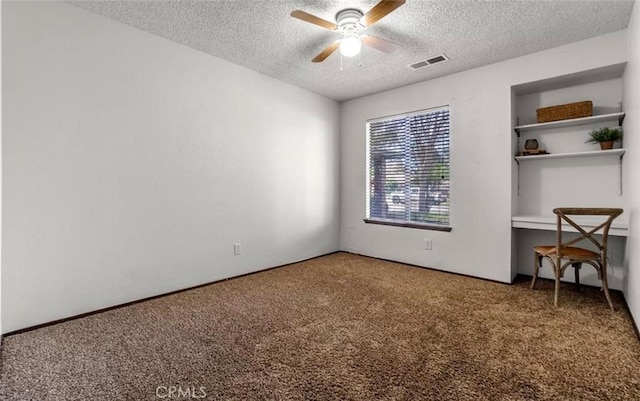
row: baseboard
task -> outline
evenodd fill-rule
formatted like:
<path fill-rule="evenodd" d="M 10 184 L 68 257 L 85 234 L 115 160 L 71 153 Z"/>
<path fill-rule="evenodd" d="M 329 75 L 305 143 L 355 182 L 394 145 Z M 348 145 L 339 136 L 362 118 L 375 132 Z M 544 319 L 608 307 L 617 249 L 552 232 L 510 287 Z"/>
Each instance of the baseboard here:
<path fill-rule="evenodd" d="M 624 293 L 622 293 L 622 298 L 624 302 L 627 311 L 630 319 L 632 323 L 637 337 L 640 342 L 640 331 L 637 323 L 634 318 L 633 314 L 631 312 L 627 301 L 625 295 L 624 297 Z"/>
<path fill-rule="evenodd" d="M 505 282 L 453 272 L 441 270 L 436 268 L 421 266 L 403 262 L 370 256 L 342 250 L 338 250 L 298 261 L 284 264 L 245 274 L 228 278 L 205 283 L 153 296 L 84 313 L 36 325 L 13 331 L 8 333 L 0 334 L 0 350 L 2 347 L 5 337 L 27 332 L 77 319 L 125 307 L 139 303 L 207 286 L 223 281 L 236 279 L 299 263 L 342 252 L 384 261 L 403 264 L 409 266 L 441 272 L 466 277 L 507 285 L 512 285 L 515 281 L 529 276 L 518 274 L 514 278 L 511 283 Z M 638 325 L 630 311 L 628 304 L 623 292 L 618 290 L 610 290 L 613 292 L 619 292 L 623 301 L 625 309 L 631 321 L 638 339 L 640 342 L 640 332 Z M 538 280 L 550 280 L 539 277 Z"/>
<path fill-rule="evenodd" d="M 176 294 L 215 284 L 219 282 L 236 279 L 247 276 L 260 273 L 279 268 L 307 261 L 337 253 L 342 251 L 334 251 L 328 253 L 300 260 L 293 262 L 267 268 L 253 272 L 209 282 L 193 286 L 156 295 L 132 301 L 79 314 L 35 325 L 5 333 L 2 338 L 27 332 L 86 317 L 122 308 L 151 300 Z"/>
<path fill-rule="evenodd" d="M 473 278 L 496 283 L 510 285 L 514 284 L 517 281 L 527 277 L 526 280 L 530 281 L 532 276 L 519 273 L 514 276 L 510 283 L 496 280 L 473 276 L 460 273 L 452 272 L 430 267 L 426 267 L 404 262 L 371 256 L 344 250 L 340 252 L 350 253 L 351 254 L 394 263 L 398 263 L 414 267 L 431 270 L 452 274 L 460 276 Z M 611 292 L 618 293 L 620 294 L 626 311 L 631 321 L 638 339 L 640 342 L 640 331 L 637 323 L 634 319 L 631 313 L 627 302 L 623 292 L 615 289 L 610 289 Z M 538 280 L 544 280 L 553 281 L 552 279 L 538 277 Z M 582 286 L 596 287 L 590 285 L 581 283 Z"/>
<path fill-rule="evenodd" d="M 513 283 L 513 281 L 503 281 L 481 277 L 471 275 L 467 274 L 440 269 L 433 267 L 429 267 L 423 266 L 401 261 L 395 260 L 372 256 L 351 251 L 342 250 L 341 252 L 348 253 L 354 255 L 360 256 L 383 261 L 402 264 L 405 265 L 418 268 L 436 271 L 455 275 L 465 277 L 473 278 L 485 281 L 501 284 L 509 285 Z"/>
<path fill-rule="evenodd" d="M 640 331 L 638 325 L 630 311 L 626 298 L 623 291 L 615 289 L 608 289 L 612 293 L 616 293 L 620 294 L 620 298 L 622 299 L 624 308 L 629 317 L 631 321 L 636 335 L 640 342 Z M 530 281 L 532 277 L 528 275 L 522 274 L 517 274 L 516 279 L 520 279 L 520 280 L 525 278 Z M 554 282 L 554 280 L 546 278 L 538 277 L 537 281 L 547 281 Z M 586 284 L 579 284 L 582 286 L 592 287 L 595 288 L 600 288 L 597 286 L 593 286 Z M 571 282 L 563 282 L 564 283 L 569 283 L 574 284 Z"/>

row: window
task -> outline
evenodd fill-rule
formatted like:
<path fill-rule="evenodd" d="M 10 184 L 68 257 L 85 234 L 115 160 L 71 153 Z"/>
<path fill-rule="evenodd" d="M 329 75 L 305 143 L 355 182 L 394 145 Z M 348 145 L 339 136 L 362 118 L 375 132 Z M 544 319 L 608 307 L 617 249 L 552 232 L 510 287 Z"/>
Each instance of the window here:
<path fill-rule="evenodd" d="M 449 231 L 450 180 L 449 123 L 449 107 L 444 107 L 402 115 L 373 120 L 367 123 L 367 159 L 368 178 L 366 222 L 414 227 Z"/>

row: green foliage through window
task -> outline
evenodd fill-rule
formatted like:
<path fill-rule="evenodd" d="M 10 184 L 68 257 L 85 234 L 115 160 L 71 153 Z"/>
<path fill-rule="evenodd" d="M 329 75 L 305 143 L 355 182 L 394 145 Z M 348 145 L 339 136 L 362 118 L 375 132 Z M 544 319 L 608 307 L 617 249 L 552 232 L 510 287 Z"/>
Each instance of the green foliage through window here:
<path fill-rule="evenodd" d="M 367 124 L 368 164 L 369 178 L 367 218 L 377 220 L 387 220 L 448 226 L 449 221 L 450 188 L 449 111 L 447 107 L 371 121 Z"/>

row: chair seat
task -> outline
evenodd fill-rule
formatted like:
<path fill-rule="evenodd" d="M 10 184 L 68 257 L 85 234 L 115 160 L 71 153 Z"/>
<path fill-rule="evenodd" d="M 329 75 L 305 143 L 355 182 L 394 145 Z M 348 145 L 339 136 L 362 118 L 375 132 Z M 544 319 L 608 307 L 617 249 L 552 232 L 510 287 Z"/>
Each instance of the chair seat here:
<path fill-rule="evenodd" d="M 590 250 L 582 248 L 576 247 L 561 247 L 562 258 L 569 259 L 596 259 L 600 257 L 600 254 Z M 556 255 L 556 246 L 550 245 L 545 246 L 535 246 L 534 249 L 535 252 L 543 256 L 552 256 Z"/>
<path fill-rule="evenodd" d="M 607 279 L 607 239 L 612 222 L 617 217 L 623 213 L 623 209 L 615 208 L 554 208 L 553 213 L 557 215 L 556 233 L 557 239 L 555 245 L 534 246 L 534 267 L 532 281 L 530 287 L 533 291 L 544 258 L 548 258 L 555 276 L 554 304 L 557 308 L 561 279 L 566 269 L 570 266 L 574 268 L 576 284 L 579 288 L 579 275 L 583 263 L 593 266 L 596 270 L 601 281 L 605 296 L 611 310 L 615 310 L 609 293 Z M 578 224 L 573 216 L 596 216 L 600 219 L 607 218 L 602 223 L 592 228 Z M 564 222 L 575 228 L 578 234 L 571 239 L 562 240 L 563 229 L 561 225 Z M 570 246 L 589 240 L 600 252 L 596 252 L 589 249 Z"/>

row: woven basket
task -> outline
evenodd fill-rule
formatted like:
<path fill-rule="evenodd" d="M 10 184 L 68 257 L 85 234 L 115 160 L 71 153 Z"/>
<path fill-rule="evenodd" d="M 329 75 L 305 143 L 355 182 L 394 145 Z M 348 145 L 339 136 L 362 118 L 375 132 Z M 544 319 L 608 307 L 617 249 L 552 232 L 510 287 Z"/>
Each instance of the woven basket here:
<path fill-rule="evenodd" d="M 579 102 L 542 108 L 536 110 L 537 116 L 537 122 L 541 123 L 561 120 L 593 116 L 592 115 L 593 111 L 593 106 L 592 101 L 583 101 Z"/>

